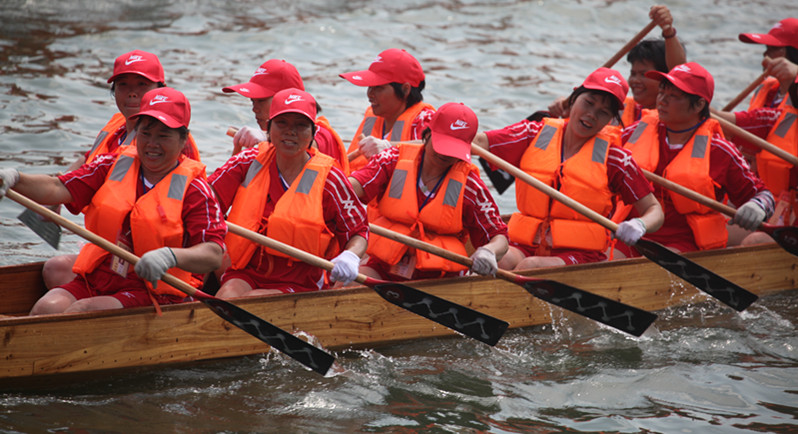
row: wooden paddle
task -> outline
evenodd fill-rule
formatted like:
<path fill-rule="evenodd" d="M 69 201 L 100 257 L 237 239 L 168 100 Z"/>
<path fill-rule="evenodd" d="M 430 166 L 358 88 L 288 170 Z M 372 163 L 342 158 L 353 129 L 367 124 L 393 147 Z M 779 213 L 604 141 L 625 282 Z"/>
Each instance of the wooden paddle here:
<path fill-rule="evenodd" d="M 657 315 L 553 280 L 533 278 L 519 275 L 506 270 L 498 269 L 495 275 L 502 279 L 521 286 L 532 295 L 550 303 L 585 317 L 633 335 L 640 336 L 656 320 Z M 460 264 L 470 268 L 473 262 L 470 258 L 455 253 L 439 247 L 374 224 L 369 224 L 370 229 L 374 233 Z"/>
<path fill-rule="evenodd" d="M 325 375 L 334 361 L 334 357 L 328 353 L 315 347 L 270 323 L 224 300 L 215 297 L 196 289 L 185 282 L 169 274 L 165 274 L 161 280 L 170 285 L 202 302 L 220 317 L 296 360 L 312 370 L 321 374 Z M 134 254 L 123 249 L 94 233 L 20 194 L 10 188 L 5 195 L 13 200 L 58 224 L 118 257 L 132 264 L 138 262 L 139 258 Z"/>
<path fill-rule="evenodd" d="M 668 189 L 721 213 L 731 216 L 735 215 L 736 209 L 701 194 L 695 191 L 673 182 L 651 172 L 642 170 L 647 179 L 664 188 Z M 792 254 L 798 256 L 798 227 L 792 226 L 778 226 L 765 223 L 761 223 L 758 230 L 766 233 L 772 237 L 783 249 Z"/>
<path fill-rule="evenodd" d="M 768 72 L 764 72 L 753 81 L 744 89 L 721 110 L 726 111 L 730 111 L 736 107 L 740 102 L 758 86 L 761 84 L 768 75 Z"/>
<path fill-rule="evenodd" d="M 625 55 L 638 43 L 654 28 L 658 25 L 653 21 L 651 21 L 633 37 L 614 55 L 607 61 L 601 67 L 611 68 L 619 60 Z"/>
<path fill-rule="evenodd" d="M 786 151 L 751 133 L 745 130 L 733 123 L 728 121 L 717 115 L 715 109 L 711 109 L 711 116 L 719 122 L 724 130 L 729 131 L 733 134 L 771 153 L 795 166 L 798 166 L 798 156 L 793 155 Z"/>
<path fill-rule="evenodd" d="M 395 305 L 438 323 L 458 332 L 492 346 L 496 344 L 508 327 L 509 323 L 406 285 L 394 282 L 383 281 L 359 274 L 356 281 L 373 289 L 385 300 Z M 230 232 L 300 260 L 306 263 L 329 271 L 333 269 L 334 264 L 327 260 L 242 227 L 228 221 L 228 228 Z"/>
<path fill-rule="evenodd" d="M 739 311 L 743 310 L 755 301 L 758 297 L 754 294 L 684 257 L 660 244 L 650 240 L 641 239 L 633 246 L 645 256 L 662 267 L 727 305 Z M 487 160 L 541 191 L 556 200 L 613 232 L 617 231 L 617 224 L 576 201 L 478 146 L 472 144 L 472 153 L 481 156 Z"/>

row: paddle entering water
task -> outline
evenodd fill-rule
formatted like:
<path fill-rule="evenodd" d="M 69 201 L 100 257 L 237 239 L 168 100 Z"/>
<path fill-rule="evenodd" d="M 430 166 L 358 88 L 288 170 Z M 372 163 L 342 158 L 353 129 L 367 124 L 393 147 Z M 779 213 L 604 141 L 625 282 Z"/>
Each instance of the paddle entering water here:
<path fill-rule="evenodd" d="M 736 214 L 736 209 L 664 178 L 646 170 L 642 170 L 647 179 L 664 188 L 668 189 L 719 212 L 731 217 Z M 758 230 L 766 233 L 772 237 L 783 249 L 792 254 L 798 256 L 798 227 L 792 226 L 778 226 L 765 223 L 761 223 Z"/>
<path fill-rule="evenodd" d="M 467 336 L 493 346 L 497 343 L 508 327 L 509 323 L 406 285 L 400 283 L 384 281 L 359 274 L 356 281 L 373 289 L 385 300 L 395 305 L 438 323 Z M 228 221 L 228 228 L 230 232 L 258 243 L 317 267 L 331 271 L 334 264 L 327 260 L 242 227 Z"/>
<path fill-rule="evenodd" d="M 633 246 L 643 255 L 657 264 L 715 298 L 738 311 L 742 311 L 759 298 L 754 294 L 658 243 L 642 238 Z M 549 196 L 613 232 L 617 229 L 617 224 L 578 202 L 480 147 L 472 144 L 472 153 L 482 157 Z"/>
<path fill-rule="evenodd" d="M 314 371 L 323 375 L 328 371 L 335 359 L 332 355 L 311 345 L 276 326 L 230 303 L 200 291 L 183 281 L 169 274 L 165 274 L 161 280 L 200 301 L 220 317 L 292 358 Z M 129 251 L 125 250 L 94 233 L 20 194 L 13 190 L 8 190 L 6 196 L 35 212 L 66 228 L 94 244 L 132 264 L 138 262 L 139 258 Z"/>
<path fill-rule="evenodd" d="M 532 295 L 557 306 L 635 336 L 640 336 L 656 319 L 658 315 L 568 285 L 554 280 L 534 278 L 519 275 L 502 269 L 497 269 L 496 276 L 504 280 L 520 285 Z M 471 268 L 473 261 L 469 258 L 411 237 L 390 230 L 374 224 L 369 224 L 371 231 L 377 234 L 393 240 L 430 253 Z"/>

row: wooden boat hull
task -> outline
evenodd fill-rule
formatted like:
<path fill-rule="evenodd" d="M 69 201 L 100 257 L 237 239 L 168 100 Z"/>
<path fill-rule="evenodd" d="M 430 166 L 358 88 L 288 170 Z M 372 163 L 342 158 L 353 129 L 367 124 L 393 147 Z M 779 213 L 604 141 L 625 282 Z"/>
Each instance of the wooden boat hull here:
<path fill-rule="evenodd" d="M 77 314 L 34 317 L 18 316 L 0 316 L 0 389 L 41 377 L 191 362 L 263 353 L 269 349 L 265 344 L 221 319 L 200 302 L 163 307 L 163 316 L 156 316 L 152 307 Z M 315 336 L 326 349 L 373 347 L 406 340 L 457 334 L 451 330 L 388 303 L 368 287 L 354 287 L 342 290 L 235 300 L 235 304 L 286 330 L 305 332 Z M 556 280 L 650 311 L 708 298 L 690 285 L 644 258 L 538 270 L 527 275 Z M 514 328 L 545 324 L 551 321 L 551 311 L 560 309 L 532 297 L 520 286 L 492 278 L 468 277 L 414 282 L 409 285 L 507 321 Z M 798 260 L 774 244 L 688 254 L 691 259 L 759 295 L 796 288 Z M 27 311 L 44 290 L 39 277 L 41 263 L 22 266 L 0 267 L 2 314 L 19 314 Z"/>

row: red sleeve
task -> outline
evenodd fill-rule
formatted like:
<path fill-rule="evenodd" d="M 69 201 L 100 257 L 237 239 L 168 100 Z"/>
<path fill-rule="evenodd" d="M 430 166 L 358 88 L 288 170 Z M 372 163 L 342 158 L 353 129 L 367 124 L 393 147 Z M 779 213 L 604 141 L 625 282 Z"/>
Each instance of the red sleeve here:
<path fill-rule="evenodd" d="M 225 213 L 229 210 L 238 188 L 242 184 L 251 165 L 258 155 L 258 147 L 253 147 L 244 150 L 231 158 L 209 176 L 208 181 L 216 194 L 221 211 Z"/>
<path fill-rule="evenodd" d="M 735 112 L 735 122 L 737 126 L 763 139 L 767 137 L 781 113 L 781 110 L 772 108 L 761 108 L 750 111 L 745 111 Z"/>
<path fill-rule="evenodd" d="M 413 121 L 412 126 L 412 131 L 411 140 L 421 140 L 424 129 L 430 124 L 432 116 L 435 112 L 433 109 L 425 108 L 419 113 Z"/>
<path fill-rule="evenodd" d="M 325 186 L 323 200 L 324 219 L 328 227 L 334 234 L 342 249 L 354 235 L 360 235 L 368 241 L 368 224 L 365 207 L 359 200 L 345 174 L 338 167 L 333 167 L 328 175 Z"/>
<path fill-rule="evenodd" d="M 399 149 L 396 147 L 390 147 L 371 158 L 366 166 L 361 169 L 354 172 L 350 175 L 360 183 L 364 191 L 363 203 L 367 203 L 384 192 L 392 176 L 393 171 L 398 161 L 399 155 Z"/>
<path fill-rule="evenodd" d="M 533 121 L 524 120 L 501 129 L 486 132 L 490 152 L 515 166 L 519 166 L 522 155 L 535 138 L 542 127 L 543 123 L 540 121 Z"/>
<path fill-rule="evenodd" d="M 189 247 L 206 242 L 214 242 L 225 248 L 224 240 L 227 230 L 226 224 L 213 191 L 206 180 L 200 178 L 196 178 L 189 184 L 183 204 L 182 216 L 185 230 L 184 246 Z"/>
<path fill-rule="evenodd" d="M 502 219 L 498 208 L 487 187 L 476 172 L 471 172 L 467 180 L 464 194 L 463 217 L 463 225 L 468 231 L 473 247 L 479 247 L 489 242 L 492 237 L 499 235 L 508 235 L 507 227 Z"/>
<path fill-rule="evenodd" d="M 722 187 L 722 191 L 726 193 L 733 204 L 738 207 L 755 197 L 765 210 L 768 216 L 772 215 L 774 208 L 773 198 L 761 179 L 753 173 L 746 161 L 735 147 L 720 135 L 716 133 L 711 140 L 710 169 L 710 175 L 714 181 Z M 724 194 L 717 194 L 717 198 L 722 198 Z"/>
<path fill-rule="evenodd" d="M 342 157 L 340 149 L 336 140 L 332 133 L 327 129 L 323 127 L 318 127 L 314 138 L 318 146 L 319 151 L 331 157 L 338 161 L 342 161 Z"/>
<path fill-rule="evenodd" d="M 610 190 L 615 194 L 619 194 L 624 203 L 629 204 L 633 204 L 650 193 L 654 191 L 651 185 L 642 172 L 640 168 L 633 158 L 631 151 L 615 146 L 610 146 L 607 164 L 607 173 Z"/>
<path fill-rule="evenodd" d="M 98 156 L 93 161 L 63 175 L 57 177 L 62 182 L 72 195 L 73 201 L 64 205 L 72 214 L 79 214 L 91 201 L 97 190 L 102 186 L 105 181 L 109 171 L 117 159 L 118 155 L 112 154 L 103 154 Z"/>

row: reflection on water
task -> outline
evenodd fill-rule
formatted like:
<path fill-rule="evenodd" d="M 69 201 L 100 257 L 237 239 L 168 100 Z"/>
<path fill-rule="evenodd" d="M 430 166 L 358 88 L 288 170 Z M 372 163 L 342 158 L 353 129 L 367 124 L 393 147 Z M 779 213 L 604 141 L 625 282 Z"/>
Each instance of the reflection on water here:
<path fill-rule="evenodd" d="M 32 432 L 55 431 L 79 432 L 174 431 L 412 432 L 421 431 L 541 432 L 570 430 L 640 432 L 709 431 L 789 431 L 798 416 L 798 336 L 794 333 L 798 307 L 794 293 L 767 298 L 740 315 L 708 303 L 666 312 L 647 335 L 637 340 L 557 312 L 552 326 L 510 332 L 495 349 L 464 339 L 435 339 L 369 351 L 350 351 L 337 354 L 343 372 L 324 379 L 277 354 L 124 375 L 47 391 L 0 394 L 0 431 Z M 116 55 L 138 48 L 156 53 L 166 68 L 167 83 L 182 90 L 192 102 L 192 131 L 210 171 L 224 163 L 232 149 L 227 126 L 255 125 L 248 100 L 221 92 L 222 87 L 246 80 L 261 62 L 274 56 L 294 62 L 333 125 L 345 139 L 352 136 L 366 106 L 365 90 L 341 80 L 337 74 L 366 67 L 377 53 L 388 47 L 405 47 L 421 61 L 427 75 L 426 101 L 436 105 L 459 100 L 476 109 L 482 129 L 503 127 L 545 107 L 554 96 L 564 95 L 647 23 L 647 3 L 627 1 L 373 1 L 101 1 L 13 0 L 0 3 L 0 167 L 14 166 L 33 173 L 57 173 L 86 150 L 115 109 L 106 81 Z M 691 59 L 700 62 L 716 76 L 716 101 L 726 103 L 759 74 L 762 47 L 739 43 L 738 32 L 764 32 L 794 8 L 793 1 L 668 2 Z M 56 253 L 15 219 L 22 208 L 6 200 L 0 202 L 0 265 L 46 259 Z M 505 213 L 515 208 L 512 188 L 497 199 Z M 77 252 L 80 240 L 65 233 L 60 251 Z M 616 67 L 625 73 L 629 66 L 623 60 Z"/>

